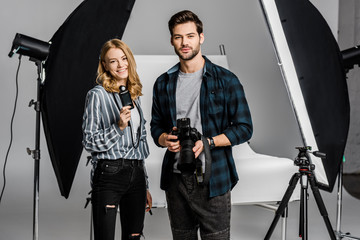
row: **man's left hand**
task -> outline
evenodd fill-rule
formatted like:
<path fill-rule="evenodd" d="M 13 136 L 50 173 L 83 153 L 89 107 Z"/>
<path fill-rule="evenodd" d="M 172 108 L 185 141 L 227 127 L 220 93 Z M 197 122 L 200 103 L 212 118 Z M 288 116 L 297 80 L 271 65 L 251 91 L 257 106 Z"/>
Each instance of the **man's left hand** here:
<path fill-rule="evenodd" d="M 199 158 L 198 157 L 203 150 L 204 149 L 202 140 L 199 140 L 195 142 L 195 146 L 193 147 L 193 151 L 195 155 L 195 158 Z"/>

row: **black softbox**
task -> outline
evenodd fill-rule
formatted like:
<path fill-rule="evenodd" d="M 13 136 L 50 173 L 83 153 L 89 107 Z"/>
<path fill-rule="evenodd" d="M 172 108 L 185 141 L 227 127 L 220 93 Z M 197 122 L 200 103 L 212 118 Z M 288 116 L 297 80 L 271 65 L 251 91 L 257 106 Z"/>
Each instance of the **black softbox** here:
<path fill-rule="evenodd" d="M 101 46 L 108 40 L 112 38 L 121 38 L 124 31 L 134 4 L 136 0 L 85 0 L 76 8 L 52 37 L 50 51 L 45 67 L 46 79 L 42 91 L 42 115 L 45 135 L 50 156 L 62 196 L 68 198 L 81 154 L 83 149 L 82 144 L 82 117 L 84 109 L 85 97 L 88 90 L 94 86 L 95 82 L 97 67 Z"/>
<path fill-rule="evenodd" d="M 326 160 L 311 156 L 312 162 L 315 166 L 315 176 L 319 185 L 323 190 L 332 191 L 343 157 L 349 126 L 350 112 L 348 92 L 342 56 L 337 43 L 328 25 L 318 10 L 307 0 L 260 0 L 271 35 L 278 60 L 300 130 L 304 145 L 312 147 L 314 151 L 318 150 L 326 154 Z"/>

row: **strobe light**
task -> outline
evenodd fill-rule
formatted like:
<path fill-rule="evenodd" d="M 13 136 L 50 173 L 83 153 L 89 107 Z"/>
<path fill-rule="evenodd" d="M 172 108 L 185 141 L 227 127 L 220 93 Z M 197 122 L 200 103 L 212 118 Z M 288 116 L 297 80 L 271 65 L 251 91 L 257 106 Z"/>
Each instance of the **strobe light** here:
<path fill-rule="evenodd" d="M 354 65 L 360 65 L 360 45 L 352 48 L 347 49 L 342 51 L 341 52 L 342 55 L 344 68 L 347 73 L 349 70 L 354 68 Z"/>
<path fill-rule="evenodd" d="M 47 57 L 49 53 L 50 44 L 47 42 L 42 41 L 22 34 L 17 33 L 14 38 L 11 50 L 8 56 L 11 57 L 16 53 L 27 56 L 42 61 L 46 60 Z"/>

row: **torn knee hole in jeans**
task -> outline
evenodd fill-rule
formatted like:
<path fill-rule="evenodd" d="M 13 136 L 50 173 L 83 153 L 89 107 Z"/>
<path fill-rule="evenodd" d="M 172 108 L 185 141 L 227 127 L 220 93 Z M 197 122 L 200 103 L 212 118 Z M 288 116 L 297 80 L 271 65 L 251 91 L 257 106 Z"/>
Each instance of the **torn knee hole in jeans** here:
<path fill-rule="evenodd" d="M 141 234 L 137 233 L 139 234 L 130 234 L 129 239 L 135 239 L 133 240 L 140 239 Z"/>
<path fill-rule="evenodd" d="M 114 205 L 107 205 L 106 204 L 105 209 L 106 212 L 111 209 L 116 209 L 116 206 Z"/>

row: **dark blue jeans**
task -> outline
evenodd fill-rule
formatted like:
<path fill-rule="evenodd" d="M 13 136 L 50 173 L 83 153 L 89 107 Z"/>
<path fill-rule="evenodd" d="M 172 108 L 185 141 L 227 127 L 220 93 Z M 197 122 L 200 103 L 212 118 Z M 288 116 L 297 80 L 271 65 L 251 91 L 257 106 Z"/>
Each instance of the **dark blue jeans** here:
<path fill-rule="evenodd" d="M 143 161 L 133 160 L 126 160 L 121 159 L 117 160 L 100 160 L 97 164 L 93 179 L 92 202 L 95 240 L 114 240 L 117 210 L 119 206 L 121 224 L 122 240 L 135 239 L 140 239 L 140 236 L 131 236 L 134 234 L 142 234 L 144 224 L 146 197 L 146 182 L 143 164 Z"/>
<path fill-rule="evenodd" d="M 223 195 L 211 198 L 209 198 L 209 190 L 207 186 L 198 185 L 195 178 L 195 175 L 185 176 L 175 173 L 169 188 L 166 192 L 168 211 L 173 238 L 175 240 L 198 240 L 197 233 L 200 228 L 200 235 L 202 240 L 226 240 L 230 239 L 230 225 L 231 203 L 231 195 L 229 191 Z"/>

